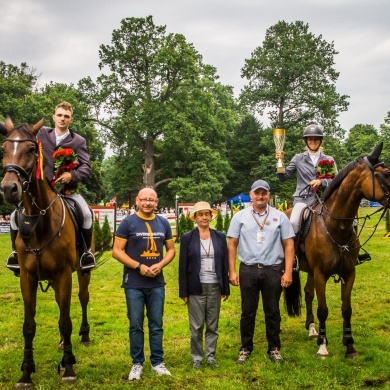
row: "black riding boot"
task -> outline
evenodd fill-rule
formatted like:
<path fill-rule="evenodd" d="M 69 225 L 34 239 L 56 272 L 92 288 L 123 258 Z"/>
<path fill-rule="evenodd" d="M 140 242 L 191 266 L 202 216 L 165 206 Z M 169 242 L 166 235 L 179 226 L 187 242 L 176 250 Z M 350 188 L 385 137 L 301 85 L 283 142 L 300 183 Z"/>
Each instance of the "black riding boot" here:
<path fill-rule="evenodd" d="M 91 251 L 93 224 L 90 229 L 81 229 L 82 241 L 82 245 L 84 252 L 80 258 L 80 266 L 81 270 L 84 275 L 89 274 L 92 269 L 96 267 L 96 263 L 95 258 Z"/>
<path fill-rule="evenodd" d="M 20 269 L 18 261 L 16 249 L 15 242 L 18 232 L 18 230 L 13 230 L 15 229 L 10 228 L 10 233 L 12 249 L 12 252 L 7 259 L 6 263 L 6 267 L 11 270 L 13 271 L 15 276 L 20 276 Z"/>

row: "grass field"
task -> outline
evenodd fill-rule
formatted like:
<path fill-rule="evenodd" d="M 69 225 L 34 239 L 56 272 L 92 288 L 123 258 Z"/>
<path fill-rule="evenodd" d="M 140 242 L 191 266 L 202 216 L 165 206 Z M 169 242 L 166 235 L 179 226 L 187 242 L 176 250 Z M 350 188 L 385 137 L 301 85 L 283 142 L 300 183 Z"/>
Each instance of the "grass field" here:
<path fill-rule="evenodd" d="M 192 370 L 189 351 L 189 333 L 186 307 L 178 297 L 177 268 L 177 257 L 164 271 L 167 284 L 164 323 L 165 366 L 172 372 L 172 377 L 157 377 L 150 369 L 148 346 L 146 342 L 146 360 L 142 381 L 128 382 L 127 377 L 131 364 L 128 349 L 128 325 L 123 292 L 121 286 L 122 265 L 110 258 L 100 267 L 94 271 L 90 288 L 91 295 L 89 309 L 92 345 L 88 348 L 81 346 L 77 335 L 80 324 L 80 310 L 77 297 L 77 287 L 75 281 L 72 305 L 73 333 L 72 339 L 77 362 L 75 366 L 78 377 L 77 384 L 65 387 L 71 389 L 227 389 L 360 389 L 374 387 L 390 390 L 390 293 L 389 284 L 390 238 L 384 238 L 386 224 L 382 221 L 378 230 L 366 245 L 366 249 L 371 253 L 373 260 L 358 267 L 356 280 L 353 292 L 353 307 L 352 328 L 356 348 L 361 356 L 352 360 L 344 358 L 345 349 L 342 345 L 342 323 L 340 305 L 340 285 L 329 280 L 327 287 L 329 314 L 327 325 L 330 356 L 324 360 L 316 357 L 317 348 L 316 341 L 308 338 L 304 323 L 304 314 L 299 318 L 289 318 L 282 307 L 282 354 L 286 361 L 282 366 L 271 363 L 266 354 L 267 349 L 262 311 L 259 309 L 255 338 L 255 349 L 249 361 L 243 365 L 235 365 L 240 345 L 239 329 L 240 309 L 239 289 L 232 287 L 230 299 L 222 304 L 217 355 L 220 368 Z M 0 389 L 12 389 L 19 378 L 23 352 L 22 326 L 23 322 L 23 304 L 19 288 L 19 280 L 5 268 L 5 260 L 10 251 L 9 235 L 0 235 Z M 57 366 L 62 356 L 56 349 L 59 338 L 57 325 L 58 312 L 51 289 L 46 294 L 38 290 L 37 333 L 34 341 L 36 372 L 32 377 L 37 390 L 60 389 L 60 377 L 57 373 Z M 377 213 L 367 223 L 361 237 L 368 237 L 378 217 Z M 373 209 L 362 209 L 361 216 L 370 213 Z"/>

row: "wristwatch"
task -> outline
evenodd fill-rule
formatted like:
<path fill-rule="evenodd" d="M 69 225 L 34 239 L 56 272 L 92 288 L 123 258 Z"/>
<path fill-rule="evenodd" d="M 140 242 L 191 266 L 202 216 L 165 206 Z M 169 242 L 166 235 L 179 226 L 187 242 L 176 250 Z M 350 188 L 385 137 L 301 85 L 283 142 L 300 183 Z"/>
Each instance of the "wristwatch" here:
<path fill-rule="evenodd" d="M 141 266 L 141 263 L 137 263 L 139 264 L 135 267 L 135 270 L 140 270 Z"/>

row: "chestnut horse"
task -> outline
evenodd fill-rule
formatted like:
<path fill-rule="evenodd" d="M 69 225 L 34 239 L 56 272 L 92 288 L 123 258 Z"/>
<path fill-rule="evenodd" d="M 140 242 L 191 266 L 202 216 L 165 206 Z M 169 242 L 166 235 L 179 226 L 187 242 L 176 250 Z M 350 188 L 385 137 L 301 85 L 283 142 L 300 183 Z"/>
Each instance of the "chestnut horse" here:
<path fill-rule="evenodd" d="M 16 205 L 19 218 L 19 232 L 15 243 L 20 267 L 20 286 L 24 304 L 24 322 L 23 326 L 24 346 L 24 357 L 21 367 L 22 375 L 14 388 L 33 388 L 31 374 L 35 372 L 35 366 L 33 352 L 33 341 L 36 331 L 35 316 L 38 284 L 42 286 L 41 281 L 47 281 L 54 290 L 55 298 L 59 308 L 59 327 L 63 352 L 61 364 L 64 369 L 62 381 L 72 383 L 77 379 L 73 366 L 76 362 L 71 343 L 72 324 L 70 314 L 72 286 L 72 272 L 77 270 L 79 286 L 79 298 L 82 308 L 81 343 L 89 345 L 89 326 L 87 316 L 90 275 L 82 275 L 79 266 L 76 244 L 76 234 L 73 222 L 61 196 L 52 190 L 45 178 L 36 178 L 36 173 L 39 169 L 39 146 L 36 135 L 44 123 L 43 119 L 32 126 L 25 124 L 15 126 L 8 117 L 4 124 L 0 123 L 0 130 L 6 137 L 3 147 L 3 166 L 5 175 L 1 183 L 1 191 L 6 202 Z"/>
<path fill-rule="evenodd" d="M 341 309 L 343 320 L 343 344 L 346 348 L 345 357 L 354 357 L 358 355 L 354 347 L 351 325 L 352 308 L 351 303 L 351 294 L 355 278 L 355 267 L 360 245 L 354 226 L 354 220 L 357 214 L 360 203 L 363 198 L 378 202 L 384 206 L 385 210 L 390 207 L 390 170 L 379 159 L 383 147 L 382 143 L 375 147 L 369 156 L 359 158 L 340 170 L 324 193 L 321 200 L 314 203 L 306 209 L 311 218 L 311 222 L 306 236 L 304 232 L 297 254 L 300 261 L 300 269 L 308 274 L 304 290 L 306 307 L 306 327 L 309 331 L 309 337 L 316 337 L 319 348 L 317 355 L 322 356 L 328 356 L 327 346 L 326 323 L 328 315 L 328 309 L 326 301 L 326 283 L 331 276 L 338 277 L 341 287 Z M 299 276 L 293 278 L 293 286 L 285 290 L 285 295 L 288 313 L 299 314 L 291 306 L 292 302 L 296 302 L 297 295 L 301 290 L 295 286 L 299 281 Z M 314 294 L 316 294 L 318 303 L 317 316 L 319 323 L 319 335 L 315 329 L 314 325 L 313 304 Z"/>

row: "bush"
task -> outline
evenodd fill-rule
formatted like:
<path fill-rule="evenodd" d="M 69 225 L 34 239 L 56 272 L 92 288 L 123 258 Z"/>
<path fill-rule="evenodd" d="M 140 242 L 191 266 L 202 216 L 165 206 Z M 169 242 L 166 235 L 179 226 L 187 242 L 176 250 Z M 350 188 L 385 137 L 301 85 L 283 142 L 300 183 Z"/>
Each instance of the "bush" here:
<path fill-rule="evenodd" d="M 223 230 L 226 234 L 228 230 L 230 225 L 230 215 L 227 211 L 225 218 L 224 219 L 224 225 Z"/>
<path fill-rule="evenodd" d="M 187 219 L 183 212 L 182 214 L 181 212 L 179 220 L 179 236 L 182 236 L 187 230 Z"/>
<path fill-rule="evenodd" d="M 223 231 L 223 219 L 222 215 L 221 210 L 218 210 L 217 213 L 217 215 L 215 229 L 219 231 Z"/>
<path fill-rule="evenodd" d="M 99 221 L 97 218 L 95 218 L 94 223 L 93 229 L 94 233 L 95 249 L 97 251 L 101 251 L 103 246 L 103 239 L 102 230 L 100 226 Z"/>
<path fill-rule="evenodd" d="M 109 250 L 111 249 L 112 237 L 111 229 L 109 224 L 107 216 L 105 216 L 105 218 L 102 229 L 101 228 L 102 236 L 102 243 L 103 249 L 104 251 Z"/>
<path fill-rule="evenodd" d="M 187 231 L 190 231 L 194 229 L 195 225 L 194 220 L 193 222 L 190 218 L 190 213 L 188 213 L 186 218 L 187 222 Z"/>

